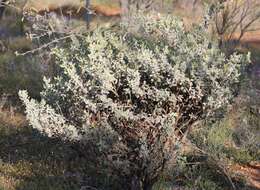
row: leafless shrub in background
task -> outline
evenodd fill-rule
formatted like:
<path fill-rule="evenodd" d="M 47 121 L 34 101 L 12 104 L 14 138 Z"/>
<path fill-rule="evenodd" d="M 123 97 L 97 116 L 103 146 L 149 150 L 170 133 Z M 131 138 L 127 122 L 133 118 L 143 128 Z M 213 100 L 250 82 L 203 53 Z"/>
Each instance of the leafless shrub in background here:
<path fill-rule="evenodd" d="M 121 7 L 122 11 L 122 22 L 127 22 L 127 18 L 128 19 L 130 13 L 132 13 L 136 11 L 142 10 L 144 11 L 151 10 L 155 2 L 154 0 L 120 0 Z"/>
<path fill-rule="evenodd" d="M 2 18 L 5 8 L 5 6 L 6 0 L 0 0 L 0 20 Z"/>
<path fill-rule="evenodd" d="M 260 28 L 253 28 L 254 24 L 260 19 L 260 0 L 232 0 L 228 1 L 222 0 L 218 0 L 217 3 L 212 6 L 214 10 L 212 13 L 214 24 L 215 33 L 218 35 L 220 42 L 220 47 L 224 48 L 229 52 L 236 48 L 245 34 L 246 33 L 253 30 L 259 30 Z"/>

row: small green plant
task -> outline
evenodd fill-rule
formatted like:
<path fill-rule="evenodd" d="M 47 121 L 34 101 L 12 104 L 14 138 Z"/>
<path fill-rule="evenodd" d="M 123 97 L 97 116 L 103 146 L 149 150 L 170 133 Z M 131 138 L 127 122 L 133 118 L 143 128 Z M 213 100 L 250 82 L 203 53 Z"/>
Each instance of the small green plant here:
<path fill-rule="evenodd" d="M 196 144 L 200 148 L 212 156 L 217 160 L 221 158 L 225 158 L 241 164 L 247 164 L 253 161 L 257 161 L 259 156 L 259 119 L 257 115 L 251 111 L 250 112 L 250 107 L 244 108 L 242 106 L 249 106 L 248 103 L 245 105 L 240 104 L 240 109 L 232 112 L 233 116 L 229 113 L 225 118 L 218 122 L 213 124 L 208 124 L 208 127 L 203 127 L 198 130 L 191 133 L 191 138 L 192 142 Z"/>

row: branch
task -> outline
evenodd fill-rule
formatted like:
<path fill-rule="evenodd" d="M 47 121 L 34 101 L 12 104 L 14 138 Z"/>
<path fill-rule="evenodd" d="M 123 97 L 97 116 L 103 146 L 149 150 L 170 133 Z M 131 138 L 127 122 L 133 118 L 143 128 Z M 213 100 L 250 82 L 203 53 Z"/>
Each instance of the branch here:
<path fill-rule="evenodd" d="M 75 36 L 75 34 L 71 34 L 60 38 L 55 39 L 50 42 L 43 45 L 35 49 L 29 51 L 23 52 L 25 53 L 20 53 L 16 51 L 15 54 L 15 55 L 19 56 L 23 56 L 28 54 L 32 54 L 41 50 L 47 48 L 52 45 L 57 43 L 63 40 L 71 38 L 74 36 Z"/>

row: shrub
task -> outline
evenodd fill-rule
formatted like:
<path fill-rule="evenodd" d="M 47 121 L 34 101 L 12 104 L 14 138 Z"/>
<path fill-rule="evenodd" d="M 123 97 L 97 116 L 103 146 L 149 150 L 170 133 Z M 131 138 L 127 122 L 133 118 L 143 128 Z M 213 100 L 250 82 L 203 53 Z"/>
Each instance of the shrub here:
<path fill-rule="evenodd" d="M 219 39 L 219 43 L 220 47 L 228 53 L 234 52 L 234 49 L 237 49 L 241 43 L 243 38 L 247 32 L 258 30 L 256 27 L 257 23 L 260 18 L 260 13 L 259 8 L 260 4 L 258 0 L 229 0 L 231 1 L 223 0 L 216 0 L 212 2 L 211 10 L 213 10 L 212 14 L 214 22 L 214 31 L 217 35 Z"/>
<path fill-rule="evenodd" d="M 27 117 L 32 126 L 51 137 L 57 137 L 77 143 L 86 152 L 95 148 L 96 157 L 113 169 L 113 173 L 120 176 L 127 189 L 151 189 L 153 185 L 169 160 L 174 160 L 181 140 L 193 123 L 200 119 L 211 116 L 218 111 L 224 108 L 231 100 L 240 74 L 241 63 L 247 62 L 247 57 L 234 54 L 228 58 L 218 49 L 216 44 L 208 40 L 206 25 L 196 26 L 190 32 L 186 31 L 182 22 L 173 16 L 160 16 L 156 19 L 151 15 L 144 16 L 137 14 L 120 27 L 105 29 L 100 28 L 82 37 L 74 38 L 69 46 L 53 48 L 52 52 L 61 68 L 60 75 L 53 79 L 45 79 L 41 103 L 29 98 L 26 91 L 20 91 L 20 96 L 25 105 Z"/>

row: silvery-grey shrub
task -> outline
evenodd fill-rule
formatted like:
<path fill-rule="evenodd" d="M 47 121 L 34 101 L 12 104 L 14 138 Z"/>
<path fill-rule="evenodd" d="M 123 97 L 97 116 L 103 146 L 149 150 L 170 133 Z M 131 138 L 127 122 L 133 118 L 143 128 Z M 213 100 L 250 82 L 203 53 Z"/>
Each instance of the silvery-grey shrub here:
<path fill-rule="evenodd" d="M 83 146 L 89 146 L 90 141 L 95 146 L 110 166 L 126 181 L 127 189 L 150 189 L 162 171 L 168 161 L 175 157 L 179 143 L 192 124 L 198 120 L 211 116 L 228 105 L 232 99 L 239 80 L 241 65 L 249 61 L 249 57 L 236 54 L 226 57 L 218 48 L 216 43 L 209 38 L 206 23 L 195 27 L 187 32 L 182 21 L 172 16 L 135 14 L 128 22 L 113 28 L 100 28 L 77 39 L 67 46 L 54 48 L 52 52 L 61 68 L 61 72 L 55 79 L 44 79 L 44 89 L 41 102 L 31 99 L 26 91 L 20 91 L 19 95 L 25 105 L 27 117 L 32 126 L 50 137 L 58 137 L 67 141 L 78 142 Z"/>

